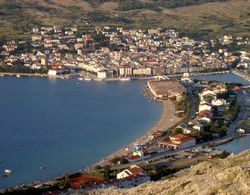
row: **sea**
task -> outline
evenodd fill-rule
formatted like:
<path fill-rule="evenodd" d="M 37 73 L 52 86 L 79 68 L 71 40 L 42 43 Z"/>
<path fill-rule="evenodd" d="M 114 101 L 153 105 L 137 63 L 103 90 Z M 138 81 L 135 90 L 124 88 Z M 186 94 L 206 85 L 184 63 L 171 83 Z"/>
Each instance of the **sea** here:
<path fill-rule="evenodd" d="M 143 89 L 144 81 L 112 82 L 79 81 L 76 79 L 55 79 L 28 77 L 0 77 L 0 185 L 0 189 L 12 186 L 28 183 L 39 180 L 41 181 L 77 171 L 86 167 L 94 163 L 131 142 L 153 126 L 160 117 L 162 112 L 162 107 L 160 103 L 156 102 L 150 102 L 148 98 L 143 95 Z M 2 174 L 5 169 L 12 169 L 12 174 L 8 177 L 2 177 Z"/>
<path fill-rule="evenodd" d="M 8 177 L 4 177 L 0 176 L 0 189 L 17 185 L 30 183 L 39 180 L 41 181 L 77 171 L 86 167 L 102 159 L 106 156 L 126 145 L 141 135 L 151 127 L 159 120 L 162 112 L 162 107 L 160 103 L 156 102 L 151 102 L 147 97 L 143 95 L 143 86 L 146 81 L 112 82 L 80 81 L 76 79 L 55 79 L 28 77 L 0 77 L 0 173 L 7 169 L 12 169 L 12 174 Z M 220 74 L 192 77 L 193 79 L 212 80 L 216 80 L 230 82 L 239 82 L 245 84 L 250 83 L 235 74 L 230 73 L 228 74 Z M 233 141 L 219 147 L 228 151 L 239 152 L 250 147 L 250 136 Z M 41 166 L 46 167 L 46 169 L 41 169 Z"/>

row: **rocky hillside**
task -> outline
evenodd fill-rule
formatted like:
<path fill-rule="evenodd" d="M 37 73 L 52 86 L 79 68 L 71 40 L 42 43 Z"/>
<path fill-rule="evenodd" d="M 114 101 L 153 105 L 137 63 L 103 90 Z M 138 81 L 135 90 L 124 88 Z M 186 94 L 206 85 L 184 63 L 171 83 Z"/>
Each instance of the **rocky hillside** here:
<path fill-rule="evenodd" d="M 97 25 L 107 25 L 124 26 L 136 28 L 146 28 L 155 27 L 174 28 L 189 35 L 198 36 L 202 35 L 203 37 L 212 36 L 220 36 L 226 34 L 249 35 L 250 26 L 249 18 L 250 0 L 125 0 L 36 0 L 0 0 L 0 17 L 1 21 L 0 30 L 0 38 L 7 37 L 27 37 L 29 31 L 33 26 L 63 24 L 61 25 L 76 24 L 85 29 L 92 29 Z"/>
<path fill-rule="evenodd" d="M 156 182 L 151 182 L 143 184 L 134 188 L 128 189 L 111 189 L 95 190 L 87 192 L 85 191 L 78 191 L 73 194 L 79 195 L 82 194 L 96 195 L 103 194 L 115 195 L 119 194 L 126 195 L 144 194 L 142 195 L 160 194 L 164 195 L 169 194 L 177 195 L 178 194 L 197 194 L 201 195 L 214 194 L 231 194 L 233 195 L 238 194 L 245 195 L 250 194 L 250 149 L 238 155 L 229 155 L 226 159 L 216 160 L 210 160 L 199 164 L 191 168 L 185 169 L 164 180 Z"/>

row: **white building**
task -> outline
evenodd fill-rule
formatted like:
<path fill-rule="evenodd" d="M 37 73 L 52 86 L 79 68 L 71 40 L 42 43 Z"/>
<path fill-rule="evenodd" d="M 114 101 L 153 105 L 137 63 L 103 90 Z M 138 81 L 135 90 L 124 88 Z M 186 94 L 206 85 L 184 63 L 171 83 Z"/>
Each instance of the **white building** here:
<path fill-rule="evenodd" d="M 106 79 L 107 77 L 107 71 L 103 70 L 99 71 L 98 70 L 97 75 L 98 79 Z"/>
<path fill-rule="evenodd" d="M 187 136 L 182 134 L 177 134 L 173 136 L 169 136 L 169 139 L 165 140 L 159 142 L 160 147 L 171 149 L 180 149 L 188 147 L 193 146 L 196 144 L 196 139 L 192 137 Z"/>
<path fill-rule="evenodd" d="M 144 170 L 140 167 L 136 165 L 131 165 L 129 169 L 126 169 L 121 172 L 117 174 L 117 179 L 122 179 L 127 177 L 136 176 L 142 176 L 147 175 Z"/>

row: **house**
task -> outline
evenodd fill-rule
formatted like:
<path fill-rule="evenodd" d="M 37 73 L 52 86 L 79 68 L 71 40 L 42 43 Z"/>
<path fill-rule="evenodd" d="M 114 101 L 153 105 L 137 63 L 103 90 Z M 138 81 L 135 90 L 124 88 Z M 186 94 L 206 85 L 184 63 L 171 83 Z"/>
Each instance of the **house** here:
<path fill-rule="evenodd" d="M 211 105 L 216 108 L 217 108 L 218 111 L 223 112 L 228 106 L 228 102 L 227 104 L 226 100 L 222 99 L 215 99 L 217 100 L 212 100 Z"/>
<path fill-rule="evenodd" d="M 205 110 L 211 111 L 212 107 L 208 105 L 199 105 L 199 113 Z"/>
<path fill-rule="evenodd" d="M 210 118 L 212 117 L 212 113 L 211 110 L 203 110 L 199 112 L 199 116 L 201 117 L 205 117 Z"/>
<path fill-rule="evenodd" d="M 226 105 L 227 101 L 226 103 L 226 100 L 222 99 L 214 99 L 216 100 L 212 100 L 211 105 L 213 106 L 217 106 L 215 107 Z"/>
<path fill-rule="evenodd" d="M 79 175 L 81 176 L 77 176 L 70 178 L 70 186 L 73 188 L 79 188 L 85 184 L 93 183 L 98 184 L 100 184 L 104 182 L 104 179 L 100 177 L 89 176 L 83 175 Z"/>
<path fill-rule="evenodd" d="M 133 176 L 133 177 L 142 176 L 147 176 L 146 172 L 140 167 L 137 165 L 133 165 L 128 169 L 126 169 L 119 173 L 118 173 L 116 178 L 119 179 L 121 179 Z"/>
<path fill-rule="evenodd" d="M 55 76 L 63 73 L 63 69 L 61 65 L 57 64 L 52 64 L 54 65 L 49 65 L 48 68 L 48 75 Z"/>
<path fill-rule="evenodd" d="M 31 36 L 32 41 L 41 41 L 42 39 L 42 35 L 35 35 L 37 34 Z"/>
<path fill-rule="evenodd" d="M 97 72 L 97 78 L 100 79 L 106 79 L 107 77 L 107 71 L 103 70 L 101 70 Z"/>
<path fill-rule="evenodd" d="M 199 119 L 198 120 L 198 121 L 204 124 L 208 124 L 211 123 L 211 119 L 207 117 L 203 117 Z"/>
<path fill-rule="evenodd" d="M 151 74 L 151 68 L 137 68 L 133 70 L 133 75 L 140 76 L 145 75 L 150 76 Z"/>
<path fill-rule="evenodd" d="M 193 127 L 194 130 L 201 131 L 204 129 L 204 125 L 203 124 L 198 122 L 199 123 L 196 123 Z"/>
<path fill-rule="evenodd" d="M 199 94 L 201 100 L 204 100 L 205 97 L 210 97 L 208 96 L 212 97 L 216 97 L 216 93 L 210 90 L 205 90 Z"/>
<path fill-rule="evenodd" d="M 188 147 L 193 146 L 196 144 L 196 139 L 192 137 L 187 136 L 183 134 L 175 134 L 177 135 L 169 136 L 169 139 L 164 140 L 159 142 L 159 146 L 163 148 L 171 149 L 175 149 L 175 150 L 184 148 Z"/>
<path fill-rule="evenodd" d="M 245 130 L 241 128 L 237 128 L 239 129 L 236 129 L 236 133 L 244 134 L 245 132 Z"/>

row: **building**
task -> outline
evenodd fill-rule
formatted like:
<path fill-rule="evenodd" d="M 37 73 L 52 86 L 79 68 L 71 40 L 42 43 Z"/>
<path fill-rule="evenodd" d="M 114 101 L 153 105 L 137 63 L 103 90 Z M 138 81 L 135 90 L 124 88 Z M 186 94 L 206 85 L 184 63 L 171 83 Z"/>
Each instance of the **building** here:
<path fill-rule="evenodd" d="M 41 64 L 47 66 L 48 64 L 48 58 L 45 56 L 41 56 Z"/>
<path fill-rule="evenodd" d="M 161 99 L 169 97 L 175 97 L 183 94 L 186 93 L 186 88 L 180 84 L 180 82 L 176 80 L 152 80 L 147 82 L 148 86 L 151 92 L 154 96 L 155 98 L 160 99 Z"/>
<path fill-rule="evenodd" d="M 117 179 L 121 179 L 133 176 L 135 177 L 140 176 L 147 176 L 146 172 L 140 167 L 136 165 L 131 165 L 129 169 L 126 169 L 121 172 L 117 174 Z"/>
<path fill-rule="evenodd" d="M 159 146 L 163 148 L 171 149 L 175 149 L 175 150 L 184 148 L 194 146 L 196 143 L 196 139 L 192 137 L 187 136 L 182 134 L 175 134 L 177 135 L 169 136 L 169 139 L 164 140 L 159 142 Z"/>
<path fill-rule="evenodd" d="M 129 76 L 133 75 L 133 71 L 132 67 L 128 66 L 122 66 L 120 67 L 119 68 L 119 75 L 122 76 Z"/>
<path fill-rule="evenodd" d="M 55 76 L 63 73 L 63 69 L 61 65 L 55 64 L 53 65 L 49 65 L 48 68 L 48 75 Z"/>
<path fill-rule="evenodd" d="M 107 71 L 103 70 L 99 71 L 97 73 L 97 78 L 100 79 L 106 79 L 107 77 Z"/>
<path fill-rule="evenodd" d="M 138 76 L 149 76 L 153 73 L 151 73 L 151 68 L 136 68 L 138 69 L 133 69 L 133 75 Z"/>
<path fill-rule="evenodd" d="M 81 175 L 77 176 L 76 176 L 72 178 L 70 178 L 70 186 L 73 188 L 81 188 L 79 187 L 84 186 L 84 184 L 94 183 L 96 184 L 100 184 L 104 182 L 104 178 L 91 176 Z"/>

